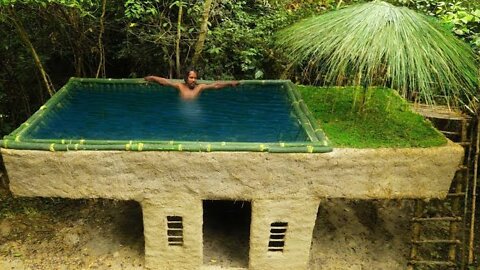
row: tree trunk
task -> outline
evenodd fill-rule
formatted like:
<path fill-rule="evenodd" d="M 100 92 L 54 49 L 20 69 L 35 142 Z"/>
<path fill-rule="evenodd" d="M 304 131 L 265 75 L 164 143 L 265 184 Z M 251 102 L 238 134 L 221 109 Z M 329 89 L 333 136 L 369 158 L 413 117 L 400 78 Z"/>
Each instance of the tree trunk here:
<path fill-rule="evenodd" d="M 85 59 L 89 59 L 85 55 L 84 51 L 87 45 L 84 41 L 86 40 L 85 35 L 85 31 L 80 21 L 80 17 L 77 11 L 72 9 L 68 9 L 62 8 L 62 14 L 66 21 L 66 25 L 69 25 L 71 29 L 67 29 L 64 33 L 65 36 L 68 40 L 71 45 L 72 50 L 74 59 L 73 58 L 74 63 L 75 73 L 77 77 L 83 77 L 87 76 L 85 65 Z"/>
<path fill-rule="evenodd" d="M 96 78 L 97 78 L 101 75 L 104 79 L 106 75 L 105 64 L 105 52 L 103 42 L 103 34 L 105 30 L 104 23 L 105 19 L 106 5 L 106 0 L 102 0 L 102 13 L 100 19 L 100 27 L 98 39 L 99 60 L 98 69 L 97 67 Z"/>
<path fill-rule="evenodd" d="M 41 62 L 40 58 L 37 53 L 33 45 L 30 40 L 26 31 L 23 25 L 20 20 L 18 20 L 16 13 L 13 7 L 7 7 L 10 14 L 10 18 L 14 25 L 22 41 L 27 48 L 31 53 L 34 60 L 35 64 L 41 75 L 44 84 L 50 96 L 54 95 L 55 91 L 50 79 Z"/>
<path fill-rule="evenodd" d="M 79 48 L 82 46 L 76 44 L 81 42 L 82 38 L 77 35 L 73 34 L 77 37 L 73 40 L 70 36 L 70 33 L 77 33 L 78 23 L 74 15 L 63 7 L 58 7 L 54 10 L 59 14 L 57 16 L 55 13 L 51 16 L 55 16 L 63 18 L 66 22 L 62 25 L 68 25 L 72 29 L 66 32 L 65 27 L 61 27 L 63 36 L 64 35 L 71 47 L 73 56 L 73 64 L 75 71 L 75 77 L 84 77 L 83 69 L 83 58 Z"/>
<path fill-rule="evenodd" d="M 195 47 L 194 55 L 192 59 L 192 65 L 194 66 L 196 65 L 201 54 L 202 53 L 207 34 L 208 28 L 208 23 L 210 11 L 212 4 L 213 0 L 205 0 L 202 18 L 202 22 L 200 28 L 200 32 Z"/>
<path fill-rule="evenodd" d="M 176 54 L 176 66 L 177 78 L 181 78 L 181 74 L 180 55 L 180 49 L 181 29 L 181 24 L 183 13 L 183 3 L 179 3 L 179 8 L 177 25 L 177 29 L 176 46 L 175 52 Z"/>

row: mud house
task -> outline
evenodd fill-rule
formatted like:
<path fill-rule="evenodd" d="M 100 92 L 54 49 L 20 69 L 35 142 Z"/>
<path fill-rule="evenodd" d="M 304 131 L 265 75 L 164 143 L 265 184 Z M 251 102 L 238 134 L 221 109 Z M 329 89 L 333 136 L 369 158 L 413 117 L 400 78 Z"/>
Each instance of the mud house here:
<path fill-rule="evenodd" d="M 325 198 L 383 199 L 404 198 L 442 198 L 446 195 L 454 175 L 463 157 L 463 148 L 452 143 L 440 147 L 393 149 L 332 149 L 320 128 L 315 123 L 292 84 L 285 81 L 257 81 L 245 82 L 242 91 L 251 91 L 254 96 L 241 104 L 227 104 L 225 110 L 233 107 L 232 114 L 225 116 L 225 122 L 237 125 L 230 129 L 238 137 L 232 138 L 227 128 L 216 135 L 203 134 L 203 129 L 192 131 L 177 131 L 181 139 L 162 134 L 162 129 L 172 129 L 179 124 L 168 117 L 160 124 L 151 119 L 139 119 L 137 115 L 150 115 L 155 112 L 132 112 L 131 102 L 145 101 L 142 107 L 147 108 L 158 93 L 136 80 L 103 80 L 73 79 L 22 126 L 1 141 L 1 151 L 10 182 L 10 188 L 15 195 L 72 198 L 107 198 L 119 200 L 134 200 L 140 203 L 143 213 L 146 267 L 150 269 L 210 269 L 203 261 L 204 225 L 209 223 L 205 210 L 218 205 L 242 205 L 246 221 L 241 233 L 247 233 L 248 257 L 244 263 L 246 269 L 307 269 L 310 245 L 318 207 Z M 263 107 L 261 91 L 276 91 L 281 93 L 275 103 L 286 113 L 268 114 L 273 108 L 257 111 L 246 106 Z M 266 118 L 262 122 L 249 126 L 237 118 L 239 107 Z M 118 116 L 139 113 L 131 119 L 118 119 L 111 106 L 118 106 Z M 101 107 L 105 102 L 98 93 L 109 93 L 109 106 Z M 105 125 L 119 121 L 105 132 L 96 133 Z M 83 100 L 92 95 L 97 102 Z M 249 137 L 249 134 L 259 134 L 264 137 Z M 291 125 L 287 128 L 278 128 L 271 123 L 281 126 Z M 160 130 L 148 131 L 152 126 Z M 142 128 L 147 130 L 137 133 Z"/>

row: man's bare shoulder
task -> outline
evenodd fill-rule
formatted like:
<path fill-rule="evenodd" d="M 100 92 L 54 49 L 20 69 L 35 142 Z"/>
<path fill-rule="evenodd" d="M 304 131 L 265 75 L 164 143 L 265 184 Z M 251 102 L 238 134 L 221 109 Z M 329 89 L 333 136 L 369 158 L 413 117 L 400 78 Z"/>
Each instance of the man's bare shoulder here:
<path fill-rule="evenodd" d="M 202 84 L 198 84 L 195 86 L 195 90 L 201 91 L 209 87 L 209 84 L 201 83 Z"/>

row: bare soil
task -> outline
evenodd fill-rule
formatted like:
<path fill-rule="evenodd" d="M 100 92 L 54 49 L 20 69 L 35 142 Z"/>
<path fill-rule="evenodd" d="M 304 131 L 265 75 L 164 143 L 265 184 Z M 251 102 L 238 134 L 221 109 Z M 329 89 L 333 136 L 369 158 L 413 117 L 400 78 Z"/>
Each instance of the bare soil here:
<path fill-rule="evenodd" d="M 12 198 L 5 189 L 0 189 L 0 269 L 144 269 L 144 244 L 141 207 L 136 202 L 104 200 L 79 200 L 36 198 Z M 310 263 L 310 269 L 405 269 L 409 250 L 410 228 L 409 221 L 410 201 L 364 201 L 326 200 L 319 208 L 316 224 L 313 234 Z M 216 239 L 214 234 L 210 234 L 206 243 L 204 264 L 228 267 L 237 267 L 229 252 L 208 251 L 208 247 L 214 247 L 223 239 Z"/>

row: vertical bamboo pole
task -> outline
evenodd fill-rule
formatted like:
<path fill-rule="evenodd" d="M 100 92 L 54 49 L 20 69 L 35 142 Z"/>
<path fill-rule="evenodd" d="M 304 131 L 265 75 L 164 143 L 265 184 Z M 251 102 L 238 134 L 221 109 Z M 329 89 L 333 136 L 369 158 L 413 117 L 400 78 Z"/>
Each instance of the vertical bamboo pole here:
<path fill-rule="evenodd" d="M 464 164 L 466 168 L 465 174 L 465 193 L 463 197 L 464 206 L 463 217 L 464 217 L 462 225 L 462 237 L 461 241 L 462 245 L 461 250 L 461 270 L 464 270 L 467 264 L 468 254 L 467 241 L 467 220 L 469 207 L 468 206 L 469 198 L 470 194 L 469 193 L 471 189 L 470 185 L 471 173 L 473 171 L 472 166 L 472 159 L 474 143 L 475 138 L 474 134 L 476 126 L 472 124 L 472 120 L 468 120 L 471 131 L 470 136 L 468 136 L 467 125 L 467 121 L 465 118 L 465 125 L 462 125 L 465 131 L 465 136 L 464 147 L 465 151 L 467 151 L 465 159 Z"/>
<path fill-rule="evenodd" d="M 455 192 L 458 193 L 462 192 L 464 188 L 468 181 L 467 176 L 468 178 L 468 159 L 466 163 L 467 170 L 459 171 L 455 177 L 456 184 L 455 187 Z M 450 240 L 456 240 L 457 236 L 458 230 L 459 225 L 457 221 L 450 221 L 449 234 Z M 467 119 L 463 118 L 461 121 L 460 142 L 465 143 L 467 140 Z M 457 244 L 450 244 L 449 248 L 448 257 L 448 261 L 455 263 L 456 259 Z M 452 211 L 455 216 L 460 212 L 460 207 L 461 201 L 460 197 L 455 197 L 452 201 Z M 465 194 L 469 191 L 465 190 Z M 462 221 L 465 222 L 465 220 Z"/>
<path fill-rule="evenodd" d="M 417 241 L 420 239 L 421 229 L 422 226 L 420 222 L 416 221 L 414 221 L 412 227 L 412 246 L 410 254 L 410 260 L 416 260 L 418 255 L 418 245 L 413 241 Z M 420 200 L 416 200 L 415 202 L 414 217 L 421 217 L 423 212 L 424 207 L 424 203 Z M 414 270 L 414 264 L 409 264 L 407 268 L 409 270 Z"/>
<path fill-rule="evenodd" d="M 461 142 L 467 142 L 467 119 L 465 118 L 463 118 L 461 122 Z"/>
<path fill-rule="evenodd" d="M 464 170 L 462 170 L 457 172 L 455 176 L 455 193 L 460 193 L 463 189 L 463 185 L 466 179 L 465 180 L 466 175 Z M 457 236 L 458 228 L 458 221 L 450 221 L 449 232 L 449 240 L 456 240 Z M 455 263 L 456 259 L 456 255 L 457 245 L 455 244 L 450 244 L 448 254 L 448 261 Z M 451 209 L 452 213 L 456 216 L 459 211 L 461 200 L 460 202 L 460 197 L 455 197 L 452 201 L 452 205 Z"/>
<path fill-rule="evenodd" d="M 474 169 L 472 188 L 472 207 L 470 223 L 469 243 L 468 262 L 469 265 L 473 264 L 474 256 L 474 250 L 475 228 L 476 202 L 477 183 L 478 171 L 479 148 L 480 146 L 480 117 L 477 116 L 476 138 L 475 142 Z"/>

